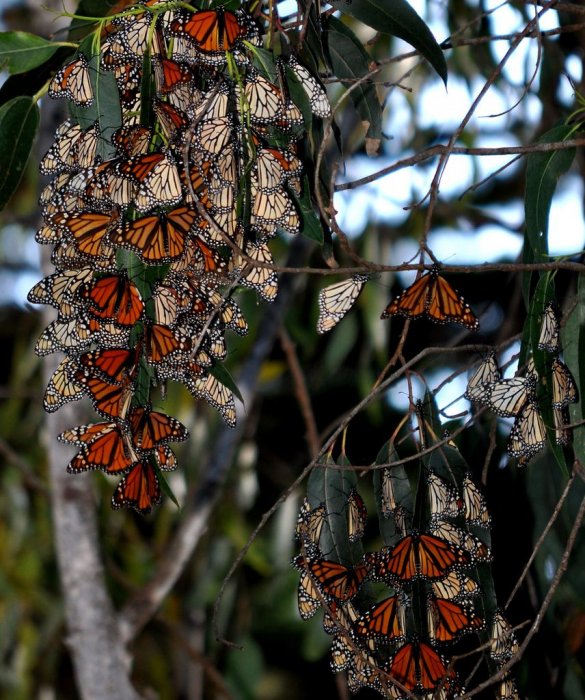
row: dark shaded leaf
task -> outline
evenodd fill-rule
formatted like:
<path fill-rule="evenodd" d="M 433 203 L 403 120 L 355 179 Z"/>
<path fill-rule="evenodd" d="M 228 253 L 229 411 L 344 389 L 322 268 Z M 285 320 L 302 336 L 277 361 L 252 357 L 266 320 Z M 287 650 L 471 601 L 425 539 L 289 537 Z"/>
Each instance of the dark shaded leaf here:
<path fill-rule="evenodd" d="M 334 73 L 340 79 L 353 81 L 362 78 L 368 74 L 370 58 L 360 42 L 353 32 L 340 21 L 334 17 L 330 17 L 327 22 L 326 36 L 328 56 Z M 382 110 L 374 85 L 364 83 L 351 90 L 350 97 L 363 122 L 367 125 L 366 138 L 366 151 L 371 155 L 376 153 L 380 145 L 382 126 Z"/>
<path fill-rule="evenodd" d="M 22 177 L 37 132 L 39 121 L 39 110 L 37 104 L 29 97 L 22 96 L 14 99 L 0 107 L 0 152 L 2 156 L 2 166 L 0 170 L 0 210 L 4 207 L 16 189 Z"/>
<path fill-rule="evenodd" d="M 323 228 L 319 219 L 315 212 L 311 199 L 308 177 L 305 175 L 304 179 L 302 195 L 299 201 L 303 224 L 302 235 L 309 239 L 313 240 L 322 245 L 324 240 Z"/>
<path fill-rule="evenodd" d="M 331 5 L 342 13 L 347 14 L 381 32 L 401 38 L 419 51 L 430 63 L 445 83 L 447 82 L 447 66 L 442 50 L 428 27 L 411 6 L 404 0 L 361 0 L 349 3 L 345 0 L 330 0 Z"/>
<path fill-rule="evenodd" d="M 556 151 L 531 153 L 528 157 L 526 175 L 525 214 L 526 228 L 523 255 L 523 261 L 527 263 L 543 262 L 548 253 L 548 220 L 553 198 L 559 178 L 570 168 L 576 153 L 575 148 Z M 562 125 L 550 130 L 539 139 L 537 143 L 547 143 L 565 141 L 574 134 L 574 126 Z M 525 273 L 523 280 L 523 291 L 527 307 L 530 296 L 530 285 L 531 273 Z"/>
<path fill-rule="evenodd" d="M 577 425 L 573 430 L 573 445 L 575 457 L 585 466 L 585 432 L 584 417 L 585 377 L 585 275 L 579 275 L 577 297 L 576 302 L 562 330 L 562 338 L 564 350 L 564 359 L 574 378 L 581 398 L 579 402 L 569 405 L 570 422 Z"/>

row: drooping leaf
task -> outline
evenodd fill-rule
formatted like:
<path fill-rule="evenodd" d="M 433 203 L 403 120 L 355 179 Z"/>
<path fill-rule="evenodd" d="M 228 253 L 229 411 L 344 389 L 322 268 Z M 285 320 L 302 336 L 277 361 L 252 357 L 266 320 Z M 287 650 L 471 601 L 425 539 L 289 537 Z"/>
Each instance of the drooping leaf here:
<path fill-rule="evenodd" d="M 302 195 L 299 202 L 302 216 L 303 225 L 302 234 L 308 239 L 313 240 L 322 245 L 324 240 L 323 228 L 320 221 L 315 212 L 311 201 L 309 181 L 305 174 Z"/>
<path fill-rule="evenodd" d="M 573 445 L 575 457 L 585 466 L 585 434 L 584 415 L 585 379 L 585 275 L 579 275 L 578 287 L 576 303 L 567 319 L 562 331 L 562 337 L 564 352 L 564 360 L 572 373 L 578 389 L 580 401 L 569 405 L 570 422 L 576 426 L 573 430 Z"/>
<path fill-rule="evenodd" d="M 359 0 L 355 2 L 348 2 L 344 0 L 330 0 L 330 4 L 341 13 L 349 15 L 380 32 L 401 38 L 419 51 L 430 63 L 445 83 L 447 82 L 447 66 L 442 50 L 428 27 L 411 6 L 404 0 Z"/>
<path fill-rule="evenodd" d="M 575 148 L 571 148 L 547 152 L 535 152 L 530 154 L 527 161 L 526 178 L 525 213 L 526 228 L 523 255 L 523 261 L 527 263 L 543 262 L 548 253 L 548 222 L 550 210 L 559 178 L 568 171 L 575 157 Z M 539 139 L 537 143 L 548 143 L 564 141 L 570 138 L 574 132 L 574 126 L 562 125 L 550 130 Z M 525 273 L 523 280 L 523 291 L 526 305 L 529 305 L 531 273 Z"/>
<path fill-rule="evenodd" d="M 0 68 L 6 68 L 11 75 L 24 73 L 41 65 L 50 58 L 62 47 L 67 45 L 59 42 L 52 42 L 36 35 L 25 32 L 17 31 L 13 32 L 0 32 Z"/>
<path fill-rule="evenodd" d="M 368 74 L 370 58 L 359 40 L 351 30 L 335 17 L 329 17 L 326 26 L 326 37 L 328 57 L 334 73 L 339 79 L 353 81 L 361 79 Z M 366 126 L 366 150 L 371 156 L 377 152 L 381 141 L 382 123 L 382 109 L 375 88 L 372 84 L 363 83 L 351 90 L 350 97 L 363 122 Z"/>
<path fill-rule="evenodd" d="M 0 211 L 4 207 L 16 189 L 22 177 L 37 131 L 39 123 L 39 110 L 32 98 L 23 96 L 14 99 L 0 107 L 0 149 L 2 165 L 0 169 Z"/>

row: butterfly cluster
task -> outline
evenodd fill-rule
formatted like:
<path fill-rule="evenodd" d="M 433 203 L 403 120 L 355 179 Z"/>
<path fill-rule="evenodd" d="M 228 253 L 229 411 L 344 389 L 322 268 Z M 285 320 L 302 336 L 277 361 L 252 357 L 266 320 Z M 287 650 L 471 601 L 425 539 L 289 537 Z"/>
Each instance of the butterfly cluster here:
<path fill-rule="evenodd" d="M 539 379 L 531 356 L 524 376 L 502 379 L 495 355 L 491 353 L 484 358 L 470 379 L 464 396 L 474 402 L 482 404 L 502 417 L 514 417 L 514 421 L 507 447 L 509 454 L 518 459 L 519 466 L 524 466 L 545 447 L 547 436 L 546 428 L 537 399 L 537 386 Z M 568 415 L 568 405 L 578 400 L 576 384 L 568 368 L 561 359 L 559 314 L 555 302 L 549 302 L 544 310 L 537 348 L 553 356 L 550 365 L 550 401 L 554 423 L 556 443 L 560 445 L 568 445 L 571 439 Z"/>
<path fill-rule="evenodd" d="M 487 629 L 484 610 L 479 610 L 474 602 L 482 593 L 477 577 L 477 566 L 491 561 L 488 532 L 491 521 L 484 496 L 475 484 L 470 473 L 464 475 L 461 484 L 426 467 L 423 478 L 424 503 L 417 501 L 418 510 L 425 515 L 417 518 L 418 529 L 413 526 L 416 511 L 403 469 L 383 468 L 381 472 L 377 506 L 381 517 L 393 522 L 393 543 L 345 563 L 325 555 L 322 548 L 330 543 L 329 531 L 336 527 L 331 520 L 340 514 L 329 512 L 324 502 L 313 505 L 306 499 L 299 514 L 295 533 L 302 552 L 292 561 L 299 573 L 298 608 L 302 619 L 312 618 L 320 608 L 324 613 L 323 627 L 332 638 L 331 665 L 334 672 L 347 671 L 349 688 L 353 693 L 363 686 L 373 688 L 383 696 L 395 699 L 414 696 L 452 698 L 464 691 L 449 659 L 449 649 L 465 635 L 480 633 Z M 348 542 L 360 541 L 366 529 L 367 509 L 355 487 L 349 492 L 344 510 Z M 490 644 L 492 663 L 501 663 L 515 652 L 510 640 L 508 657 L 502 650 L 510 637 L 503 627 L 507 623 L 498 610 L 493 618 Z"/>
<path fill-rule="evenodd" d="M 247 286 L 271 302 L 278 291 L 269 242 L 280 230 L 294 235 L 302 229 L 299 209 L 302 169 L 296 146 L 304 133 L 304 116 L 287 91 L 291 80 L 300 81 L 308 104 L 316 116 L 330 116 L 329 102 L 321 85 L 294 57 L 276 57 L 260 48 L 262 28 L 245 10 L 174 10 L 157 0 L 145 0 L 108 20 L 99 36 L 100 52 L 93 57 L 80 52 L 52 78 L 48 89 L 50 97 L 68 99 L 71 116 L 57 130 L 54 143 L 41 161 L 40 172 L 52 178 L 40 197 L 44 224 L 35 237 L 39 243 L 53 246 L 51 260 L 56 270 L 31 289 L 29 301 L 54 306 L 58 315 L 43 332 L 35 347 L 39 356 L 58 351 L 66 355 L 49 382 L 43 402 L 48 412 L 87 395 L 104 421 L 63 432 L 61 439 L 81 448 L 68 467 L 71 473 L 94 469 L 121 476 L 113 498 L 113 507 L 128 506 L 145 513 L 161 500 L 160 473 L 177 467 L 169 442 L 187 439 L 186 427 L 173 418 L 152 408 L 155 391 L 170 380 L 184 384 L 194 397 L 210 403 L 232 427 L 236 418 L 233 392 L 215 376 L 226 355 L 225 331 L 247 334 L 248 325 L 232 294 L 238 287 Z"/>

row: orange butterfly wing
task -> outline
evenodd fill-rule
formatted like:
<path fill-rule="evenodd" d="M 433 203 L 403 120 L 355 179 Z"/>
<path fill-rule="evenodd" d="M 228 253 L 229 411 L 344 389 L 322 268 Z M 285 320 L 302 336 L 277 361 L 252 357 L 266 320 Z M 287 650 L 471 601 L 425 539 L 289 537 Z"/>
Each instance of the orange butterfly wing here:
<path fill-rule="evenodd" d="M 88 369 L 88 371 L 97 370 L 116 382 L 120 381 L 123 377 L 127 369 L 133 364 L 135 353 L 129 350 L 121 348 L 114 348 L 85 353 L 79 357 L 80 364 Z"/>
<path fill-rule="evenodd" d="M 95 257 L 107 254 L 107 241 L 106 237 L 115 219 L 111 214 L 103 214 L 91 212 L 83 212 L 76 216 L 63 215 L 57 224 L 70 233 L 75 241 L 77 249 L 82 253 L 86 255 Z"/>
<path fill-rule="evenodd" d="M 418 555 L 420 575 L 428 579 L 435 579 L 444 576 L 453 566 L 466 565 L 470 563 L 470 557 L 468 553 L 446 541 L 433 535 L 423 534 L 418 536 Z"/>
<path fill-rule="evenodd" d="M 415 319 L 426 313 L 428 300 L 436 283 L 436 276 L 428 272 L 420 277 L 387 306 L 381 316 L 383 318 L 387 318 L 392 315 L 400 314 L 410 319 Z"/>
<path fill-rule="evenodd" d="M 89 310 L 91 314 L 103 319 L 109 319 L 122 325 L 133 326 L 142 315 L 143 303 L 138 289 L 135 284 L 123 276 L 114 275 L 102 278 L 95 283 L 89 295 L 91 302 Z"/>
<path fill-rule="evenodd" d="M 479 327 L 479 321 L 461 295 L 456 292 L 453 288 L 443 277 L 436 275 L 436 283 L 432 288 L 426 312 L 430 319 L 439 323 L 446 323 L 451 322 L 460 324 L 472 330 L 477 330 Z"/>
<path fill-rule="evenodd" d="M 127 470 L 136 460 L 136 456 L 131 449 L 127 440 L 119 427 L 115 426 L 109 429 L 104 429 L 99 435 L 83 446 L 82 450 L 72 459 L 67 468 L 69 473 L 77 473 L 95 469 L 99 469 L 109 473 L 117 473 Z"/>
<path fill-rule="evenodd" d="M 331 596 L 340 601 L 346 601 L 355 596 L 367 574 L 367 568 L 363 565 L 359 565 L 354 568 L 348 568 L 339 563 L 323 559 L 309 562 L 309 569 L 311 573 L 323 590 L 324 594 Z"/>
<path fill-rule="evenodd" d="M 112 508 L 131 507 L 143 514 L 149 513 L 153 506 L 159 504 L 161 500 L 161 492 L 158 478 L 153 467 L 146 459 L 137 463 L 131 470 L 119 483 L 112 497 Z"/>
<path fill-rule="evenodd" d="M 438 642 L 449 642 L 455 640 L 464 632 L 480 629 L 483 623 L 482 619 L 467 608 L 448 600 L 439 598 L 430 597 L 428 603 L 429 634 L 431 638 Z"/>
<path fill-rule="evenodd" d="M 146 450 L 151 450 L 164 443 L 170 441 L 181 441 L 186 439 L 188 435 L 186 428 L 177 420 L 165 414 L 141 407 L 137 407 L 130 414 L 129 419 L 132 431 L 134 443 L 137 449 Z"/>
<path fill-rule="evenodd" d="M 354 632 L 360 638 L 375 636 L 381 636 L 387 638 L 394 639 L 404 636 L 404 631 L 399 614 L 399 607 L 400 603 L 397 595 L 387 598 L 373 606 L 371 609 L 361 616 L 354 626 Z"/>

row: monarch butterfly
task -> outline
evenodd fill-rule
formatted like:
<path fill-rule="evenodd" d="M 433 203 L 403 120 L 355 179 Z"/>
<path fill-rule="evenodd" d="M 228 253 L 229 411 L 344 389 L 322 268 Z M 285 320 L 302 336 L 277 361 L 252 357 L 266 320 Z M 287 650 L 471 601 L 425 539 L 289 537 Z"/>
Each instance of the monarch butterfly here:
<path fill-rule="evenodd" d="M 115 422 L 102 422 L 78 426 L 62 431 L 56 438 L 63 443 L 79 446 L 90 444 L 97 439 L 110 432 L 118 426 Z"/>
<path fill-rule="evenodd" d="M 325 91 L 323 87 L 311 73 L 292 56 L 288 60 L 288 66 L 293 72 L 306 93 L 308 98 L 312 113 L 321 118 L 329 118 L 331 115 L 331 107 Z"/>
<path fill-rule="evenodd" d="M 244 285 L 253 289 L 266 301 L 271 302 L 275 300 L 278 290 L 278 285 L 276 272 L 268 267 L 257 267 L 249 263 L 242 261 L 241 267 L 237 261 L 235 252 L 233 258 L 234 271 L 240 271 L 240 282 Z M 246 245 L 245 252 L 248 257 L 256 261 L 273 265 L 274 261 L 270 249 L 266 243 L 256 242 L 251 242 Z"/>
<path fill-rule="evenodd" d="M 219 155 L 228 145 L 232 137 L 232 121 L 230 115 L 203 120 L 197 125 L 194 131 L 193 141 L 195 148 L 203 152 L 204 155 L 213 156 Z"/>
<path fill-rule="evenodd" d="M 92 328 L 88 320 L 83 314 L 64 321 L 56 320 L 51 322 L 45 329 L 40 336 L 35 346 L 35 353 L 39 356 L 43 356 L 58 351 L 64 352 L 84 350 L 94 339 L 95 332 Z"/>
<path fill-rule="evenodd" d="M 498 381 L 486 387 L 486 402 L 490 409 L 502 417 L 510 417 L 519 415 L 525 405 L 534 398 L 535 389 L 535 385 L 532 379 L 524 377 L 515 377 Z"/>
<path fill-rule="evenodd" d="M 265 123 L 271 123 L 277 120 L 281 116 L 284 105 L 283 102 L 283 96 L 279 88 L 264 77 L 257 70 L 250 68 L 247 73 L 243 88 L 243 94 L 246 111 L 252 122 Z"/>
<path fill-rule="evenodd" d="M 166 95 L 174 90 L 180 83 L 190 83 L 194 77 L 192 71 L 186 66 L 168 58 L 157 58 L 154 62 L 154 70 L 157 89 L 157 93 L 162 96 Z"/>
<path fill-rule="evenodd" d="M 555 354 L 560 351 L 560 314 L 556 301 L 550 300 L 546 306 L 542 315 L 541 328 L 538 343 L 538 349 L 546 351 L 550 353 Z"/>
<path fill-rule="evenodd" d="M 566 365 L 556 356 L 552 363 L 552 407 L 558 409 L 562 408 L 570 403 L 576 402 L 578 399 L 577 387 L 571 373 Z"/>
<path fill-rule="evenodd" d="M 567 426 L 569 422 L 567 407 L 559 408 L 553 407 L 553 416 L 555 431 L 555 439 L 557 444 L 567 446 L 571 441 L 571 431 Z"/>
<path fill-rule="evenodd" d="M 483 527 L 489 527 L 491 523 L 491 518 L 488 511 L 485 498 L 474 482 L 469 471 L 464 476 L 462 487 L 464 511 L 465 518 L 469 523 Z"/>
<path fill-rule="evenodd" d="M 366 557 L 366 563 L 375 580 L 390 578 L 402 582 L 420 578 L 431 580 L 444 577 L 451 568 L 469 565 L 471 558 L 469 554 L 462 549 L 438 537 L 413 531 L 410 535 L 403 537 L 395 546 L 383 548 L 380 552 Z"/>
<path fill-rule="evenodd" d="M 154 110 L 163 132 L 168 141 L 173 141 L 189 125 L 189 120 L 184 112 L 171 104 L 154 99 Z"/>
<path fill-rule="evenodd" d="M 158 505 L 161 501 L 161 492 L 158 477 L 153 467 L 148 460 L 144 459 L 137 463 L 119 483 L 112 497 L 112 507 L 116 509 L 123 507 L 130 507 L 142 514 L 146 514 L 150 512 L 153 506 Z"/>
<path fill-rule="evenodd" d="M 54 143 L 42 159 L 40 165 L 40 172 L 45 175 L 55 175 L 65 171 L 72 171 L 90 167 L 94 163 L 100 134 L 98 126 L 94 125 L 83 132 L 79 125 L 67 120 L 61 125 L 57 131 Z"/>
<path fill-rule="evenodd" d="M 107 236 L 119 216 L 115 213 L 82 212 L 76 215 L 63 214 L 57 221 L 58 226 L 71 235 L 75 242 L 77 249 L 85 255 L 92 257 L 109 255 Z"/>
<path fill-rule="evenodd" d="M 48 94 L 53 99 L 57 99 L 63 97 L 70 99 L 76 105 L 80 107 L 89 107 L 93 102 L 94 98 L 87 60 L 83 54 L 79 54 L 77 58 L 64 66 L 58 71 L 49 84 Z"/>
<path fill-rule="evenodd" d="M 70 462 L 67 468 L 68 473 L 79 473 L 91 470 L 98 469 L 110 474 L 115 474 L 128 470 L 137 462 L 138 458 L 131 446 L 127 435 L 114 423 L 80 426 L 81 431 L 85 430 L 96 433 L 85 441 L 83 433 L 79 438 L 83 443 L 82 449 Z M 69 436 L 61 434 L 61 440 Z"/>
<path fill-rule="evenodd" d="M 100 164 L 91 173 L 89 178 L 80 180 L 84 184 L 83 195 L 84 199 L 95 209 L 108 212 L 117 207 L 126 208 L 135 199 L 136 183 L 119 174 L 119 162 L 117 158 Z"/>
<path fill-rule="evenodd" d="M 188 437 L 188 432 L 183 424 L 176 419 L 163 413 L 151 410 L 151 408 L 138 406 L 131 410 L 128 419 L 131 429 L 133 446 L 140 451 L 149 451 L 162 444 L 172 441 L 185 441 Z"/>
<path fill-rule="evenodd" d="M 27 298 L 29 302 L 34 303 L 50 304 L 58 310 L 60 319 L 66 319 L 79 312 L 80 301 L 77 294 L 89 285 L 93 278 L 93 270 L 90 266 L 75 270 L 66 270 L 49 275 L 39 282 L 29 291 Z"/>
<path fill-rule="evenodd" d="M 91 289 L 87 294 L 89 303 L 88 309 L 89 313 L 101 319 L 108 319 L 124 326 L 133 326 L 141 316 L 144 306 L 141 296 L 135 284 L 123 275 L 115 275 L 102 278 L 96 281 Z"/>
<path fill-rule="evenodd" d="M 252 224 L 257 224 L 261 226 L 264 222 L 269 224 L 273 223 L 278 224 L 282 222 L 286 222 L 289 216 L 294 210 L 292 201 L 285 191 L 280 189 L 270 193 L 267 193 L 258 188 L 252 177 L 251 189 L 252 205 Z"/>
<path fill-rule="evenodd" d="M 405 615 L 405 606 L 399 595 L 393 595 L 377 603 L 365 613 L 359 617 L 354 626 L 354 632 L 357 638 L 360 639 L 371 637 L 396 640 L 403 638 L 406 630 Z"/>
<path fill-rule="evenodd" d="M 187 387 L 192 394 L 198 398 L 203 398 L 212 406 L 218 410 L 223 419 L 229 426 L 234 427 L 236 423 L 236 413 L 233 393 L 210 373 L 205 375 L 197 376 L 187 383 Z"/>
<path fill-rule="evenodd" d="M 117 165 L 117 171 L 121 176 L 135 180 L 138 183 L 142 183 L 157 172 L 161 167 L 166 168 L 174 162 L 168 158 L 167 154 L 163 152 L 152 152 L 138 155 L 127 160 L 119 161 Z"/>
<path fill-rule="evenodd" d="M 85 370 L 89 376 L 100 376 L 115 383 L 124 382 L 136 361 L 136 352 L 123 348 L 108 348 L 82 354 L 79 358 L 79 363 Z"/>
<path fill-rule="evenodd" d="M 316 585 L 308 572 L 304 570 L 301 574 L 298 586 L 297 599 L 299 614 L 303 620 L 307 620 L 314 616 L 321 605 L 321 599 Z"/>
<path fill-rule="evenodd" d="M 301 541 L 302 545 L 308 556 L 313 557 L 320 557 L 319 542 L 327 514 L 324 504 L 321 504 L 315 508 L 311 509 L 308 499 L 305 498 L 298 515 L 295 531 L 295 537 Z"/>
<path fill-rule="evenodd" d="M 353 650 L 348 640 L 346 633 L 340 633 L 334 637 L 331 648 L 331 656 L 330 665 L 333 672 L 337 673 L 347 669 L 352 661 L 353 657 Z"/>
<path fill-rule="evenodd" d="M 464 396 L 469 400 L 480 403 L 487 403 L 487 398 L 486 393 L 489 385 L 499 381 L 501 378 L 500 372 L 496 360 L 495 353 L 492 352 L 484 358 L 477 369 L 469 380 Z"/>
<path fill-rule="evenodd" d="M 437 521 L 430 524 L 430 530 L 432 534 L 453 544 L 461 548 L 469 554 L 473 563 L 484 562 L 491 561 L 491 552 L 488 546 L 478 537 L 464 529 L 456 526 L 446 521 Z"/>
<path fill-rule="evenodd" d="M 166 326 L 148 322 L 145 326 L 145 349 L 148 361 L 155 364 L 160 362 L 169 355 L 177 352 L 182 353 L 186 353 L 190 348 L 190 339 L 182 335 L 178 331 L 173 330 Z"/>
<path fill-rule="evenodd" d="M 359 617 L 359 612 L 351 602 L 339 603 L 331 601 L 327 603 L 327 610 L 324 610 L 323 627 L 324 631 L 330 635 L 334 635 L 341 630 L 351 631 L 355 622 Z"/>
<path fill-rule="evenodd" d="M 100 377 L 94 376 L 86 370 L 79 370 L 74 374 L 74 379 L 81 384 L 90 396 L 95 410 L 100 414 L 108 418 L 125 418 L 127 414 L 133 394 L 132 385 L 130 378 L 126 376 L 123 381 L 114 383 L 107 381 Z"/>
<path fill-rule="evenodd" d="M 154 304 L 154 317 L 157 324 L 161 325 L 172 326 L 176 321 L 180 310 L 178 292 L 171 287 L 159 284 L 157 284 L 151 298 Z"/>
<path fill-rule="evenodd" d="M 434 691 L 442 682 L 444 688 L 451 687 L 457 678 L 453 670 L 448 669 L 442 657 L 429 645 L 423 642 L 413 642 L 403 645 L 391 658 L 388 671 L 390 675 L 410 691 L 416 690 L 423 692 Z"/>
<path fill-rule="evenodd" d="M 352 599 L 358 592 L 368 573 L 366 566 L 362 564 L 352 567 L 347 567 L 336 562 L 324 559 L 308 560 L 304 556 L 299 556 L 294 561 L 295 566 L 300 570 L 309 572 L 320 589 L 324 596 L 332 598 L 339 602 L 345 602 Z"/>
<path fill-rule="evenodd" d="M 352 307 L 359 296 L 366 282 L 370 278 L 366 275 L 357 274 L 345 280 L 326 287 L 319 292 L 318 302 L 319 308 L 319 316 L 317 322 L 317 332 L 323 334 L 332 329 L 345 315 Z"/>
<path fill-rule="evenodd" d="M 381 691 L 382 687 L 380 681 L 381 674 L 376 659 L 364 650 L 359 649 L 354 652 L 351 665 L 348 670 L 347 682 L 350 693 L 355 693 L 361 688 L 365 686 Z M 384 696 L 397 699 L 399 694 L 392 691 L 398 689 L 394 686 L 389 694 L 384 687 Z"/>
<path fill-rule="evenodd" d="M 197 50 L 202 53 L 201 58 L 203 62 L 214 64 L 222 64 L 225 60 L 225 51 L 232 51 L 240 39 L 252 39 L 257 32 L 252 19 L 241 11 L 235 13 L 220 7 L 214 10 L 200 11 L 193 14 L 184 12 L 176 12 L 170 28 L 171 35 L 190 38 L 194 43 Z"/>
<path fill-rule="evenodd" d="M 65 357 L 50 377 L 43 399 L 44 409 L 48 412 L 54 412 L 67 402 L 79 400 L 83 395 L 83 387 L 73 379 L 73 375 L 77 368 L 77 364 L 75 360 L 69 357 Z"/>
<path fill-rule="evenodd" d="M 513 456 L 518 458 L 519 462 L 519 466 L 523 466 L 536 454 L 543 449 L 546 441 L 546 428 L 537 404 L 532 401 L 528 401 L 516 419 L 511 430 L 507 448 L 509 453 Z"/>
<path fill-rule="evenodd" d="M 457 517 L 463 510 L 463 502 L 454 488 L 448 485 L 446 481 L 430 470 L 426 477 L 431 518 L 440 519 L 447 517 Z"/>
<path fill-rule="evenodd" d="M 141 178 L 138 174 L 134 176 L 139 180 L 140 184 L 135 200 L 135 205 L 139 212 L 145 212 L 155 206 L 168 206 L 178 204 L 182 198 L 181 184 L 179 174 L 174 160 L 168 154 L 148 154 L 139 157 L 145 159 L 150 155 L 159 155 L 163 156 L 154 165 L 146 177 Z"/>
<path fill-rule="evenodd" d="M 518 643 L 511 626 L 500 610 L 496 610 L 493 617 L 490 633 L 490 657 L 498 663 L 504 663 L 514 656 L 518 651 Z"/>
<path fill-rule="evenodd" d="M 434 595 L 438 598 L 453 600 L 457 602 L 466 601 L 470 598 L 476 596 L 480 591 L 478 583 L 468 576 L 461 572 L 453 570 L 449 572 L 444 578 L 431 582 L 431 587 Z"/>
<path fill-rule="evenodd" d="M 124 125 L 117 130 L 113 135 L 112 140 L 118 151 L 123 155 L 129 158 L 146 153 L 148 149 L 152 135 L 152 129 L 139 125 Z"/>
<path fill-rule="evenodd" d="M 186 206 L 181 206 L 165 213 L 139 218 L 132 222 L 125 222 L 122 228 L 118 229 L 111 237 L 113 244 L 133 250 L 146 264 L 162 264 L 181 257 L 185 251 L 185 241 L 197 217 L 196 211 Z"/>
<path fill-rule="evenodd" d="M 505 676 L 499 685 L 496 690 L 496 700 L 520 700 L 520 698 L 515 681 L 514 679 L 509 676 Z"/>
<path fill-rule="evenodd" d="M 481 630 L 484 626 L 482 618 L 478 616 L 467 606 L 458 604 L 446 599 L 436 598 L 430 595 L 427 600 L 427 621 L 429 638 L 436 643 L 452 642 L 456 640 L 464 633 Z"/>
<path fill-rule="evenodd" d="M 396 314 L 402 315 L 409 319 L 416 319 L 424 315 L 432 321 L 442 324 L 449 323 L 457 323 L 471 330 L 479 330 L 479 322 L 469 306 L 461 295 L 457 293 L 446 280 L 438 274 L 438 269 L 434 268 L 421 276 L 386 307 L 381 316 L 384 319 Z"/>
<path fill-rule="evenodd" d="M 364 501 L 355 488 L 352 488 L 349 494 L 347 503 L 348 509 L 348 538 L 350 542 L 355 542 L 363 537 L 367 521 L 367 510 Z"/>

